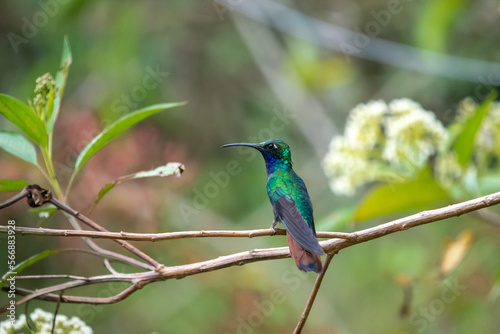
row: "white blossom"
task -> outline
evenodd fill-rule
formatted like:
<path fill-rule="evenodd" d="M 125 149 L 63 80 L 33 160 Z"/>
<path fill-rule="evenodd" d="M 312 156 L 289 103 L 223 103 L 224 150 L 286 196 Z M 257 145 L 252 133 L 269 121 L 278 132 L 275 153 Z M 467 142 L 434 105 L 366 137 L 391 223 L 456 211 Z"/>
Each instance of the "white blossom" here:
<path fill-rule="evenodd" d="M 69 318 L 65 315 L 58 315 L 56 317 L 54 332 L 56 334 L 93 334 L 92 329 L 88 326 L 82 320 L 77 317 L 73 317 Z M 37 307 L 30 315 L 30 319 L 33 321 L 35 328 L 35 333 L 40 334 L 50 334 L 52 330 L 53 314 L 45 311 Z M 16 321 L 12 327 L 10 320 L 0 322 L 0 333 L 11 334 L 25 333 L 28 332 L 28 328 L 26 324 L 26 318 L 23 313 Z"/>
<path fill-rule="evenodd" d="M 429 157 L 443 149 L 448 139 L 447 131 L 431 112 L 423 109 L 420 104 L 408 99 L 394 100 L 388 104 L 382 101 L 371 101 L 366 104 L 361 104 L 352 109 L 349 115 L 343 136 L 336 137 L 331 141 L 329 151 L 323 161 L 323 167 L 330 180 L 330 186 L 335 193 L 348 195 L 352 195 L 358 187 L 373 181 L 395 182 L 408 179 L 421 169 Z"/>

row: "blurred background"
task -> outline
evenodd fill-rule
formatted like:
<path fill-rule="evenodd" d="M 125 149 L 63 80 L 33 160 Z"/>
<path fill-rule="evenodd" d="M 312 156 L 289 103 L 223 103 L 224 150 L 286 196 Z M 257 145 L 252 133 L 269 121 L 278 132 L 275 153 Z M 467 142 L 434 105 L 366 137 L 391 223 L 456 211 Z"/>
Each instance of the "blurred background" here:
<path fill-rule="evenodd" d="M 181 178 L 146 179 L 124 183 L 112 190 L 90 216 L 110 231 L 157 232 L 210 229 L 246 229 L 270 227 L 273 216 L 265 191 L 266 175 L 262 158 L 244 149 L 219 149 L 221 144 L 281 138 L 291 146 L 296 171 L 305 180 L 314 205 L 318 231 L 355 231 L 419 211 L 409 211 L 360 222 L 342 218 L 346 208 L 358 205 L 367 189 L 361 189 L 352 196 L 333 195 L 321 165 L 332 137 L 342 134 L 349 111 L 358 104 L 374 100 L 412 99 L 434 114 L 446 127 L 453 121 L 459 102 L 468 96 L 480 103 L 500 81 L 500 6 L 494 1 L 439 0 L 311 1 L 115 1 L 9 0 L 0 2 L 0 91 L 25 101 L 34 99 L 35 78 L 58 69 L 64 35 L 69 37 L 73 58 L 55 136 L 54 149 L 56 170 L 62 184 L 66 184 L 79 152 L 109 123 L 136 109 L 156 103 L 188 101 L 188 105 L 166 111 L 140 123 L 97 154 L 82 171 L 68 200 L 73 208 L 85 213 L 102 186 L 121 176 L 178 160 L 187 168 Z M 479 221 L 469 215 L 412 229 L 344 250 L 334 258 L 307 323 L 304 333 L 495 333 L 500 327 L 500 285 L 499 228 Z M 58 313 L 79 317 L 99 333 L 290 333 L 296 325 L 317 275 L 299 273 L 291 259 L 250 264 L 178 280 L 154 283 L 114 306 L 62 305 Z M 196 239 L 134 244 L 167 266 L 196 262 L 246 250 L 287 245 L 284 237 L 249 239 Z M 107 273 L 101 260 L 88 255 L 69 253 L 46 258 L 25 273 L 92 275 Z M 24 236 L 17 239 L 18 260 L 45 250 L 85 246 L 79 239 Z M 1 225 L 14 218 L 18 226 L 70 227 L 59 212 L 45 221 L 28 213 L 24 203 L 1 211 Z M 46 186 L 40 173 L 24 162 L 1 151 L 0 160 L 1 179 L 23 179 Z M 458 266 L 443 278 L 439 267 L 449 244 L 465 230 L 474 234 Z M 84 290 L 79 293 L 103 297 L 118 293 L 123 286 L 112 284 Z M 54 312 L 55 303 L 30 302 L 29 307 Z M 236 175 L 228 175 L 231 161 L 241 167 Z M 99 245 L 122 251 L 112 243 L 101 241 Z M 1 117 L 0 128 L 14 129 Z M 35 288 L 35 282 L 22 282 L 24 287 Z M 1 193 L 2 202 L 14 193 Z M 1 256 L 2 274 L 7 261 Z M 277 302 L 271 296 L 284 294 Z"/>

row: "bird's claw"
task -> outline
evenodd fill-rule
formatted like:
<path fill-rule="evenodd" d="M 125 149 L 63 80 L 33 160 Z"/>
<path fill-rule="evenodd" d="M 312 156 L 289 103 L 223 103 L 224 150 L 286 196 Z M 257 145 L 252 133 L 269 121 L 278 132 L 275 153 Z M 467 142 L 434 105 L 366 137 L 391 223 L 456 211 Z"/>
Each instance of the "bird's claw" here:
<path fill-rule="evenodd" d="M 275 219 L 270 227 L 270 229 L 271 229 L 273 233 L 270 235 L 275 236 L 278 231 L 282 231 L 282 229 L 276 227 L 276 226 L 280 221 L 277 219 Z"/>
<path fill-rule="evenodd" d="M 271 230 L 273 231 L 272 235 L 273 237 L 276 233 L 277 229 L 276 228 L 276 224 L 279 222 L 276 220 L 275 219 L 270 227 Z"/>
<path fill-rule="evenodd" d="M 270 235 L 274 236 L 276 233 L 276 229 L 274 224 L 269 228 L 272 230 L 272 234 Z"/>

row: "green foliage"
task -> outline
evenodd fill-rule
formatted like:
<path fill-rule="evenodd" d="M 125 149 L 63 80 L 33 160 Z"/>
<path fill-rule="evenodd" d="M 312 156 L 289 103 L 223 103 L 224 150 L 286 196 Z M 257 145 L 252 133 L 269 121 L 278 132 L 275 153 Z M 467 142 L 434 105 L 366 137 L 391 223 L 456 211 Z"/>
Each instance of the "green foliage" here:
<path fill-rule="evenodd" d="M 56 197 L 64 200 L 68 195 L 74 178 L 88 160 L 113 139 L 140 121 L 163 110 L 182 105 L 186 103 L 168 103 L 158 104 L 140 109 L 124 116 L 113 123 L 99 134 L 82 150 L 77 159 L 76 164 L 65 194 L 61 190 L 59 176 L 55 174 L 54 162 L 52 156 L 52 145 L 54 125 L 60 113 L 61 102 L 67 77 L 72 60 L 68 39 L 65 37 L 60 68 L 54 80 L 49 73 L 45 74 L 37 79 L 35 91 L 36 95 L 34 102 L 27 104 L 9 95 L 0 94 L 0 112 L 10 121 L 21 129 L 32 141 L 32 143 L 22 135 L 14 132 L 0 131 L 0 148 L 36 166 L 48 180 Z M 152 171 L 142 172 L 127 176 L 118 180 L 125 180 L 146 177 L 171 175 L 182 172 L 183 167 L 179 163 L 172 163 L 158 168 Z M 11 276 L 13 272 L 19 272 L 50 255 L 60 251 L 54 250 L 39 253 L 18 264 L 3 276 L 3 280 Z M 0 180 L 0 191 L 19 190 L 29 184 L 23 180 Z M 57 209 L 51 205 L 31 210 L 32 214 L 45 218 Z M 43 159 L 43 164 L 38 164 L 35 144 L 39 150 Z M 113 187 L 108 185 L 99 193 L 98 200 Z"/>
<path fill-rule="evenodd" d="M 457 136 L 454 147 L 456 154 L 458 163 L 463 167 L 470 163 L 470 161 L 473 151 L 476 135 L 479 130 L 484 119 L 490 110 L 492 103 L 498 95 L 496 91 L 493 91 L 488 97 L 476 110 L 471 117 L 467 119 L 460 134 Z"/>
<path fill-rule="evenodd" d="M 371 190 L 361 202 L 356 211 L 354 217 L 355 221 L 361 221 L 384 215 L 390 214 L 398 212 L 424 208 L 428 208 L 438 202 L 449 200 L 449 194 L 435 181 L 430 172 L 429 168 L 424 168 L 415 179 L 406 182 L 400 183 L 383 184 L 378 186 Z"/>
<path fill-rule="evenodd" d="M 331 186 L 333 191 L 340 194 L 352 194 L 357 187 L 376 181 L 377 185 L 369 190 L 351 218 L 357 221 L 361 221 L 401 211 L 413 211 L 445 202 L 451 202 L 484 193 L 486 188 L 495 192 L 496 178 L 492 176 L 499 157 L 500 134 L 495 125 L 485 124 L 495 122 L 500 104 L 494 102 L 498 94 L 494 90 L 480 106 L 466 99 L 460 106 L 456 120 L 446 128 L 429 112 L 424 110 L 415 102 L 403 99 L 394 101 L 387 105 L 380 101 L 374 101 L 358 106 L 352 110 L 346 126 L 344 136 L 337 137 L 332 140 L 329 152 L 325 158 L 323 164 L 326 174 L 331 178 Z M 488 175 L 486 180 L 482 180 L 483 175 Z M 488 113 L 495 113 L 490 118 Z"/>
<path fill-rule="evenodd" d="M 17 191 L 21 190 L 26 186 L 30 184 L 29 182 L 22 180 L 0 180 L 0 191 L 11 191 L 15 190 Z"/>
<path fill-rule="evenodd" d="M 11 96 L 0 93 L 0 112 L 10 121 L 17 126 L 30 138 L 37 144 L 45 148 L 47 144 L 47 132 L 43 123 L 41 120 L 30 107 L 21 101 Z"/>
<path fill-rule="evenodd" d="M 40 253 L 32 256 L 18 263 L 14 266 L 0 278 L 0 289 L 4 285 L 7 279 L 13 276 L 17 275 L 23 270 L 27 268 L 37 262 L 49 256 L 60 252 L 62 250 L 47 250 Z"/>
<path fill-rule="evenodd" d="M 140 121 L 155 114 L 160 111 L 185 104 L 185 102 L 179 103 L 168 103 L 158 104 L 140 109 L 122 117 L 106 128 L 89 143 L 78 156 L 75 166 L 65 193 L 62 192 L 56 175 L 52 158 L 52 145 L 54 125 L 59 114 L 63 94 L 70 66 L 72 62 L 72 55 L 67 37 L 65 37 L 60 65 L 60 69 L 53 80 L 50 72 L 38 78 L 35 90 L 36 95 L 34 103 L 29 106 L 21 101 L 9 95 L 0 94 L 0 112 L 10 121 L 17 126 L 37 145 L 44 159 L 44 166 L 38 165 L 36 150 L 34 146 L 20 134 L 0 130 L 0 147 L 8 152 L 37 166 L 48 179 L 56 195 L 63 198 L 67 196 L 75 177 L 88 160 L 113 139 Z M 11 189 L 11 191 L 22 185 L 5 179 L 3 190 Z"/>
<path fill-rule="evenodd" d="M 55 93 L 52 89 L 47 105 L 47 114 L 48 118 L 47 129 L 49 134 L 52 134 L 55 122 L 59 113 L 60 108 L 66 82 L 70 66 L 72 62 L 72 57 L 68 39 L 65 35 L 63 46 L 62 59 L 61 57 L 60 69 L 57 73 L 55 79 Z"/>
<path fill-rule="evenodd" d="M 105 129 L 88 144 L 82 151 L 77 158 L 74 171 L 71 180 L 72 180 L 88 160 L 101 149 L 109 143 L 113 139 L 140 121 L 161 111 L 174 107 L 184 105 L 185 101 L 181 103 L 168 103 L 155 105 L 138 110 L 124 116 L 119 119 Z"/>
<path fill-rule="evenodd" d="M 351 231 L 366 226 L 349 224 L 360 200 L 380 186 L 388 185 L 388 178 L 362 184 L 351 198 L 330 195 L 312 147 L 323 152 L 325 138 L 317 131 L 332 122 L 340 130 L 350 108 L 363 100 L 411 96 L 446 125 L 451 122 L 458 99 L 477 92 L 476 99 L 495 84 L 497 70 L 486 68 L 478 82 L 440 79 L 443 72 L 477 81 L 481 67 L 452 67 L 422 62 L 428 72 L 401 70 L 395 60 L 413 63 L 416 58 L 402 59 L 393 53 L 384 57 L 392 66 L 357 58 L 384 48 L 375 43 L 377 38 L 445 53 L 465 59 L 498 62 L 495 2 L 429 1 L 387 1 L 335 2 L 333 9 L 320 2 L 284 4 L 306 16 L 354 30 L 355 38 L 345 41 L 352 51 L 332 53 L 330 35 L 298 24 L 305 33 L 301 39 L 266 23 L 276 23 L 273 12 L 265 23 L 252 22 L 247 35 L 237 12 L 247 7 L 224 6 L 219 2 L 132 2 L 124 6 L 115 1 L 57 2 L 56 6 L 40 6 L 37 1 L 11 1 L 5 10 L 4 36 L 12 32 L 24 37 L 28 21 L 48 15 L 48 23 L 37 28 L 36 36 L 12 49 L 6 40 L 0 49 L 0 91 L 17 97 L 29 105 L 35 77 L 52 70 L 56 82 L 59 60 L 54 57 L 60 51 L 62 34 L 69 33 L 74 60 L 65 90 L 62 110 L 54 121 L 76 118 L 89 111 L 102 119 L 116 120 L 112 102 L 141 82 L 148 65 L 170 72 L 170 76 L 129 111 L 160 102 L 176 101 L 189 97 L 191 108 L 184 113 L 166 113 L 154 118 L 163 133 L 158 140 L 169 147 L 163 151 L 141 146 L 143 161 L 137 163 L 129 150 L 99 154 L 108 162 L 118 154 L 130 155 L 116 176 L 159 166 L 162 156 L 187 157 L 189 175 L 176 185 L 175 194 L 158 182 L 150 182 L 146 192 L 135 183 L 120 185 L 133 193 L 116 189 L 118 200 L 94 218 L 110 229 L 142 231 L 201 229 L 241 229 L 264 228 L 271 224 L 272 214 L 265 196 L 265 176 L 260 159 L 247 162 L 217 149 L 220 144 L 255 137 L 257 141 L 269 134 L 270 125 L 274 136 L 291 141 L 296 171 L 305 179 L 313 202 L 318 230 Z M 470 214 L 346 249 L 335 256 L 304 331 L 322 333 L 442 333 L 496 332 L 500 303 L 485 299 L 492 284 L 498 289 L 498 245 L 495 228 L 474 223 Z M 60 313 L 79 315 L 98 333 L 115 332 L 291 333 L 314 281 L 314 276 L 303 276 L 295 286 L 296 269 L 287 259 L 258 263 L 177 281 L 151 285 L 123 302 L 105 306 L 62 304 Z M 167 265 L 187 263 L 251 249 L 287 245 L 281 237 L 184 241 L 143 244 L 155 259 Z M 469 253 L 450 279 L 468 287 L 454 296 L 437 276 L 438 260 L 446 237 L 454 238 L 463 228 L 472 228 L 475 236 Z M 458 164 L 451 140 L 446 160 L 439 158 L 441 165 L 457 166 L 446 184 L 437 181 L 442 188 L 452 193 L 453 200 L 471 197 L 464 187 L 462 168 Z M 466 169 L 479 167 L 468 179 L 477 179 L 481 194 L 498 191 L 497 171 L 468 163 Z M 391 279 L 402 272 L 414 278 L 408 319 L 396 315 L 402 300 L 402 288 Z M 238 159 L 244 177 L 229 177 L 216 194 L 207 190 L 229 159 Z M 25 171 L 32 166 L 0 150 L 1 170 L 18 168 L 23 172 L 12 177 L 39 182 L 34 174 Z M 63 148 L 68 135 L 55 125 L 54 157 L 58 163 L 73 162 L 88 139 L 68 161 Z M 19 252 L 52 246 L 59 238 L 18 237 Z M 96 193 L 75 193 L 77 180 L 91 167 L 86 164 L 76 179 L 70 198 L 83 211 Z M 274 291 L 283 291 L 285 300 L 267 314 L 265 302 Z M 178 213 L 178 203 L 185 203 L 199 211 L 188 224 Z M 19 218 L 18 225 L 28 224 L 33 218 L 22 219 L 26 207 L 20 203 L 7 210 Z M 80 273 L 103 271 L 89 259 L 73 267 Z M 119 289 L 116 283 L 97 287 L 96 296 L 108 297 Z M 63 262 L 42 261 L 44 272 L 60 269 Z M 0 119 L 1 130 L 15 130 L 33 143 L 29 136 Z M 274 123 L 275 108 L 293 116 Z M 482 161 L 480 146 L 475 145 L 470 162 Z M 113 178 L 102 180 L 109 173 L 97 171 L 94 180 L 108 184 Z M 402 10 L 387 17 L 382 13 L 396 3 Z M 73 165 L 65 165 L 68 174 L 57 174 L 64 185 Z M 442 294 L 454 300 L 439 309 Z M 39 164 L 46 173 L 44 158 L 37 146 Z M 395 180 L 394 186 L 412 180 L 412 175 Z M 197 193 L 215 195 L 203 203 Z M 55 87 L 48 97 L 48 106 L 57 95 Z M 389 167 L 378 171 L 397 176 Z M 114 144 L 125 148 L 130 138 Z M 246 327 L 249 319 L 262 325 Z M 325 42 L 322 47 L 314 44 L 314 39 Z M 432 157 L 424 163 L 434 168 Z M 122 272 L 119 262 L 111 265 Z M 373 318 L 375 304 L 378 316 Z"/>

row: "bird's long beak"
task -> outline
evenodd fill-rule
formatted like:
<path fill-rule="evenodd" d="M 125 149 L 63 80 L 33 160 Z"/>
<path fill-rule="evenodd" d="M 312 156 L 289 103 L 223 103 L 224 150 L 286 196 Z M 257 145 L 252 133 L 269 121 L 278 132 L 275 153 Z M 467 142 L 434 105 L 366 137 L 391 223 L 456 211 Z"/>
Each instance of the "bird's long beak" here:
<path fill-rule="evenodd" d="M 250 143 L 232 143 L 230 144 L 226 144 L 221 146 L 221 148 L 229 147 L 234 146 L 245 146 L 252 147 L 258 150 L 260 150 L 260 146 L 258 144 Z"/>

